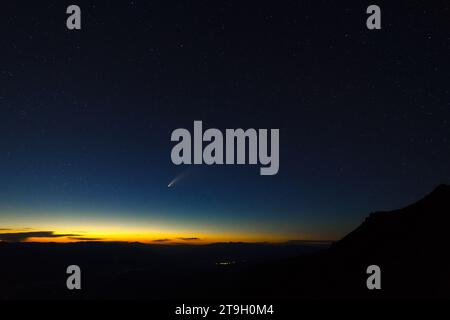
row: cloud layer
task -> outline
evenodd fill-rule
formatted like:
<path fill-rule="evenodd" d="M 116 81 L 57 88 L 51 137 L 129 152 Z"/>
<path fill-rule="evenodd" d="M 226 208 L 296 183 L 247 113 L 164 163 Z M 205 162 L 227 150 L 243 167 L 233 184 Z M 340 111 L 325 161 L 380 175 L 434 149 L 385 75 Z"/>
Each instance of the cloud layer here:
<path fill-rule="evenodd" d="M 24 232 L 4 233 L 0 233 L 0 241 L 11 242 L 20 242 L 25 241 L 30 238 L 50 238 L 73 237 L 78 237 L 81 235 L 75 234 L 56 234 L 52 231 L 38 231 L 34 232 Z"/>

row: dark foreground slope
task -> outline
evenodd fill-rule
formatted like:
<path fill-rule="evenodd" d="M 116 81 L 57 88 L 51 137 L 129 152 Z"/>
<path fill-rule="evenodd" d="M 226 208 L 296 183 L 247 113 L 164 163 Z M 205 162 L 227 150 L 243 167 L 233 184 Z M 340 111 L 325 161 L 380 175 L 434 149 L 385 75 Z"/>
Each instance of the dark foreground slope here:
<path fill-rule="evenodd" d="M 266 288 L 276 296 L 287 298 L 383 298 L 450 298 L 450 238 L 450 186 L 441 185 L 420 201 L 402 209 L 389 212 L 374 212 L 356 229 L 341 240 L 333 244 L 329 249 L 318 254 L 288 260 L 262 270 L 258 275 L 269 274 L 276 280 L 270 280 Z M 373 263 L 381 268 L 381 290 L 369 291 L 366 285 L 366 268 Z"/>
<path fill-rule="evenodd" d="M 278 260 L 308 254 L 329 246 L 329 243 L 288 243 L 277 245 L 262 243 L 218 243 L 207 245 L 150 245 L 138 243 L 120 243 L 81 242 L 68 244 L 54 243 L 0 243 L 0 300 L 31 299 L 137 299 L 163 300 L 182 299 L 209 296 L 214 290 L 213 297 L 222 294 L 222 288 L 234 287 L 238 282 L 234 280 L 246 270 Z M 68 291 L 66 285 L 66 268 L 70 265 L 78 265 L 82 272 L 82 290 Z"/>

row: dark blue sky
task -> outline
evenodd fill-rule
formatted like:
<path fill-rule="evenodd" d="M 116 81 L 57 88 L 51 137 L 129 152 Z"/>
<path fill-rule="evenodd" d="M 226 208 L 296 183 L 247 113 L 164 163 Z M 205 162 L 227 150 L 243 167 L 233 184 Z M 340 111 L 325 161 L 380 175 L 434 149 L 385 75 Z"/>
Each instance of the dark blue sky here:
<path fill-rule="evenodd" d="M 450 164 L 449 5 L 444 0 L 427 3 L 399 1 L 395 4 L 382 2 L 382 31 L 368 31 L 365 25 L 367 2 L 357 4 L 323 1 L 302 1 L 243 3 L 236 1 L 209 3 L 126 1 L 77 1 L 82 10 L 82 30 L 69 32 L 65 27 L 65 8 L 71 3 L 64 1 L 45 1 L 23 7 L 19 1 L 2 5 L 0 48 L 0 226 L 12 228 L 43 227 L 51 221 L 59 221 L 58 227 L 81 220 L 112 224 L 119 228 L 127 223 L 152 227 L 153 223 L 191 235 L 239 232 L 239 236 L 229 236 L 230 240 L 241 239 L 243 234 L 258 234 L 258 239 L 338 238 L 353 228 L 371 211 L 398 208 L 418 199 L 440 183 L 449 183 Z M 170 133 L 178 127 L 192 129 L 194 120 L 202 120 L 205 128 L 280 128 L 280 172 L 275 176 L 259 176 L 259 166 L 174 166 L 170 160 Z M 168 183 L 180 174 L 185 175 L 174 188 L 167 188 Z"/>

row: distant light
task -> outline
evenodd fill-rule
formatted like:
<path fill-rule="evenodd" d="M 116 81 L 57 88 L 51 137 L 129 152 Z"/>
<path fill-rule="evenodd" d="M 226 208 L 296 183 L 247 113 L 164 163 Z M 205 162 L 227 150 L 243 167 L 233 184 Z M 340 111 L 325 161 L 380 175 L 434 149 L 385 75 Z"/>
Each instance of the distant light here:
<path fill-rule="evenodd" d="M 225 261 L 221 262 L 217 262 L 216 265 L 231 265 L 237 263 L 234 261 Z"/>

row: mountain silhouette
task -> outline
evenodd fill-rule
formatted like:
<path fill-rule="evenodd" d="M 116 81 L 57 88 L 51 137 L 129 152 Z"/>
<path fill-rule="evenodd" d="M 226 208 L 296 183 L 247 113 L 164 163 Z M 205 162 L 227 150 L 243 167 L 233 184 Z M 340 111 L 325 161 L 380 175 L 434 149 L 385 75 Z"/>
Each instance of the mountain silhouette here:
<path fill-rule="evenodd" d="M 439 247 L 448 243 L 448 239 L 450 218 L 450 186 L 446 185 L 440 185 L 431 193 L 419 201 L 402 209 L 386 212 L 377 212 L 370 214 L 368 218 L 357 228 L 332 246 L 329 250 L 340 251 L 344 251 L 348 254 L 363 255 L 367 255 L 368 251 L 382 255 L 399 250 L 403 253 L 414 252 L 418 250 L 430 251 L 430 247 Z"/>
<path fill-rule="evenodd" d="M 362 267 L 369 264 L 378 264 L 381 268 L 384 285 L 380 291 L 379 295 L 385 297 L 405 298 L 410 297 L 415 298 L 450 297 L 450 263 L 449 254 L 450 240 L 449 236 L 450 218 L 450 185 L 440 185 L 432 192 L 417 202 L 402 209 L 386 212 L 374 212 L 357 228 L 342 239 L 332 245 L 327 254 L 334 260 L 345 260 L 347 264 L 354 264 Z M 364 287 L 364 294 L 370 294 Z"/>
<path fill-rule="evenodd" d="M 371 213 L 361 225 L 340 240 L 334 243 L 327 249 L 319 253 L 288 260 L 272 267 L 272 271 L 262 269 L 258 276 L 271 274 L 276 280 L 267 285 L 267 290 L 271 287 L 280 294 L 273 296 L 291 299 L 300 298 L 354 298 L 358 299 L 387 298 L 403 299 L 408 298 L 450 298 L 450 263 L 449 254 L 450 240 L 449 236 L 450 218 L 450 185 L 440 185 L 432 192 L 417 202 L 399 210 Z M 381 290 L 367 290 L 366 281 L 369 276 L 366 271 L 369 265 L 378 265 L 381 270 Z"/>

